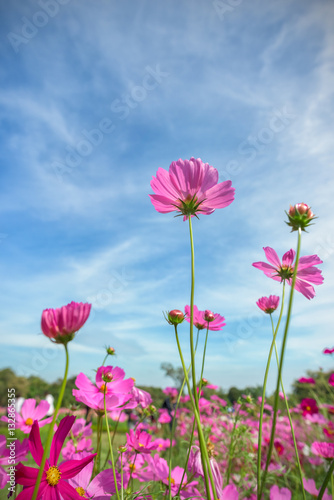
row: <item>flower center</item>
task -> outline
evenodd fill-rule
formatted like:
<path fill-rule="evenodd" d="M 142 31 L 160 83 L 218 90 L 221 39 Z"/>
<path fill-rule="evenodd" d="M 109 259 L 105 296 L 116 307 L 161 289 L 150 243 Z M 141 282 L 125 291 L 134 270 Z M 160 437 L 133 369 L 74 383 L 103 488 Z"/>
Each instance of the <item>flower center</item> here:
<path fill-rule="evenodd" d="M 129 468 L 131 472 L 135 471 L 136 467 L 135 464 L 131 463 L 133 464 L 129 464 Z"/>
<path fill-rule="evenodd" d="M 80 496 L 84 497 L 86 498 L 85 494 L 85 490 L 81 487 L 77 487 L 76 490 Z"/>
<path fill-rule="evenodd" d="M 171 484 L 174 485 L 175 485 L 175 481 L 172 477 L 171 479 Z M 167 476 L 166 480 L 169 482 L 169 477 Z"/>
<path fill-rule="evenodd" d="M 61 477 L 61 473 L 58 467 L 56 466 L 52 466 L 47 470 L 46 475 L 46 477 L 47 481 L 50 486 L 54 486 L 57 485 Z"/>
<path fill-rule="evenodd" d="M 25 422 L 26 425 L 32 426 L 33 424 L 33 419 L 31 418 L 27 418 Z"/>
<path fill-rule="evenodd" d="M 278 271 L 278 275 L 283 279 L 281 280 L 287 280 L 293 277 L 293 268 L 288 266 L 282 266 L 284 267 L 280 267 Z"/>
<path fill-rule="evenodd" d="M 102 384 L 100 388 L 100 391 L 103 393 L 107 393 L 107 386 L 106 384 Z"/>

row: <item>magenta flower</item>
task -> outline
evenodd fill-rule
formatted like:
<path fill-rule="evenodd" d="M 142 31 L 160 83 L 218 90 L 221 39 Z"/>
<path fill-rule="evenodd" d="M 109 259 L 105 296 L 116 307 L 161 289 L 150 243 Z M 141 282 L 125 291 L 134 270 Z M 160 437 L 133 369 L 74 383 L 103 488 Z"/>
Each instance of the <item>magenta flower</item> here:
<path fill-rule="evenodd" d="M 259 299 L 256 303 L 259 308 L 263 311 L 268 314 L 272 314 L 277 308 L 279 304 L 279 297 L 275 295 L 271 295 L 268 297 L 263 297 Z"/>
<path fill-rule="evenodd" d="M 81 373 L 77 376 L 75 383 L 79 389 L 72 391 L 74 396 L 77 400 L 98 411 L 104 411 L 104 393 L 105 395 L 107 412 L 117 408 L 135 408 L 137 404 L 133 397 L 133 392 L 134 380 L 130 378 L 124 380 L 125 372 L 120 367 L 104 366 L 100 366 L 97 371 L 95 383 L 91 382 L 85 374 Z"/>
<path fill-rule="evenodd" d="M 311 446 L 311 450 L 313 453 L 326 459 L 330 459 L 334 458 L 334 443 L 322 442 L 313 442 Z"/>
<path fill-rule="evenodd" d="M 295 251 L 291 249 L 283 255 L 282 264 L 275 250 L 269 247 L 263 247 L 266 257 L 270 264 L 263 262 L 256 262 L 251 265 L 263 271 L 265 275 L 277 281 L 285 281 L 291 286 L 294 269 L 293 263 L 295 256 Z M 315 291 L 311 283 L 318 285 L 323 283 L 323 278 L 321 274 L 321 270 L 314 266 L 317 264 L 321 264 L 322 262 L 317 255 L 313 255 L 309 256 L 300 257 L 299 261 L 295 285 L 295 289 L 301 293 L 307 298 L 310 299 L 315 296 Z"/>
<path fill-rule="evenodd" d="M 334 352 L 334 348 L 330 349 L 329 348 L 325 348 L 323 352 L 323 354 L 333 354 Z"/>
<path fill-rule="evenodd" d="M 95 454 L 90 455 L 83 459 L 79 460 L 69 460 L 57 465 L 60 452 L 65 439 L 71 428 L 75 420 L 75 416 L 67 416 L 62 419 L 54 436 L 51 445 L 49 461 L 46 461 L 41 482 L 38 493 L 38 499 L 43 496 L 43 500 L 53 500 L 61 498 L 77 500 L 83 500 L 79 494 L 67 481 L 67 479 L 74 477 L 89 463 L 93 460 Z M 32 496 L 38 473 L 38 469 L 18 464 L 16 474 L 16 482 L 26 487 L 23 490 L 17 497 L 18 500 L 27 500 Z M 29 445 L 31 454 L 37 465 L 41 464 L 43 452 L 39 429 L 37 421 L 33 424 L 29 439 Z"/>
<path fill-rule="evenodd" d="M 42 332 L 54 342 L 57 343 L 66 343 L 74 338 L 75 333 L 82 327 L 88 318 L 91 308 L 91 304 L 71 302 L 70 304 L 56 309 L 45 309 L 42 314 L 41 325 Z"/>
<path fill-rule="evenodd" d="M 320 491 L 320 488 L 319 491 L 316 487 L 314 479 L 309 479 L 303 478 L 303 481 L 304 489 L 314 497 L 318 497 L 318 495 Z M 324 499 L 322 500 L 332 500 L 332 496 L 328 494 L 328 491 L 326 490 L 322 498 Z"/>
<path fill-rule="evenodd" d="M 193 307 L 193 323 L 199 330 L 207 328 L 212 331 L 220 331 L 226 325 L 225 318 L 220 315 L 216 313 L 215 314 L 207 310 L 203 311 L 199 311 L 195 304 Z M 190 306 L 186 305 L 185 308 L 186 319 L 190 324 Z M 213 321 L 211 315 L 213 315 Z"/>
<path fill-rule="evenodd" d="M 315 385 L 316 382 L 315 381 L 313 378 L 309 378 L 301 377 L 302 378 L 298 379 L 298 383 L 304 384 L 308 384 Z"/>
<path fill-rule="evenodd" d="M 19 440 L 7 441 L 6 435 L 0 435 L 0 489 L 4 489 L 8 482 L 9 476 L 7 471 L 2 467 L 7 466 L 12 466 L 23 460 L 27 461 L 26 455 L 28 454 L 29 450 L 29 446 L 27 438 L 22 441 L 22 444 Z"/>
<path fill-rule="evenodd" d="M 35 420 L 38 420 L 39 428 L 51 422 L 53 417 L 45 418 L 47 419 L 41 420 L 47 415 L 49 408 L 49 403 L 45 400 L 40 401 L 40 402 L 36 407 L 36 400 L 31 398 L 32 399 L 26 399 L 22 405 L 21 412 L 20 414 L 16 412 L 16 427 L 28 435 L 30 433 L 32 426 Z M 4 416 L 0 420 L 8 422 L 8 417 Z"/>
<path fill-rule="evenodd" d="M 316 401 L 312 398 L 305 398 L 301 401 L 300 406 L 303 411 L 303 416 L 308 415 L 312 415 L 318 413 L 319 411 Z"/>
<path fill-rule="evenodd" d="M 231 181 L 226 181 L 218 184 L 219 177 L 218 170 L 206 163 L 204 163 L 199 159 L 192 158 L 189 160 L 179 160 L 170 164 L 169 171 L 159 168 L 156 175 L 151 182 L 151 186 L 155 194 L 149 195 L 156 210 L 161 213 L 166 213 L 177 211 L 179 215 L 184 215 L 183 220 L 187 220 L 189 216 L 197 216 L 197 214 L 203 214 L 207 215 L 213 213 L 215 209 L 223 208 L 229 205 L 233 202 L 235 189 L 231 187 Z"/>
<path fill-rule="evenodd" d="M 129 449 L 132 449 L 139 453 L 148 454 L 150 453 L 158 447 L 158 444 L 151 442 L 152 436 L 146 432 L 141 430 L 137 428 L 135 432 L 132 428 L 127 435 L 127 445 Z"/>
<path fill-rule="evenodd" d="M 332 386 L 334 386 L 334 374 L 331 374 L 329 378 L 328 383 Z"/>

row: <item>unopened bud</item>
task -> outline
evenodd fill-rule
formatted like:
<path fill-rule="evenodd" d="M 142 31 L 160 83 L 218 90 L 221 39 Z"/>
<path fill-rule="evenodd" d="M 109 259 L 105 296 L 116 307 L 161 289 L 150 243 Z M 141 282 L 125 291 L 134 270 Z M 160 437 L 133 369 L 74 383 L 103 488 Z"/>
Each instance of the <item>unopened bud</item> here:
<path fill-rule="evenodd" d="M 102 377 L 103 381 L 107 383 L 112 381 L 113 377 L 113 374 L 111 372 L 107 372 L 102 375 Z"/>
<path fill-rule="evenodd" d="M 208 380 L 204 378 L 202 378 L 202 386 L 206 386 L 208 384 Z"/>
<path fill-rule="evenodd" d="M 214 314 L 213 312 L 209 310 L 205 310 L 204 315 L 204 319 L 209 322 L 210 322 L 214 321 L 215 317 L 214 318 Z"/>
<path fill-rule="evenodd" d="M 173 325 L 177 325 L 183 322 L 185 318 L 185 316 L 183 312 L 175 309 L 169 312 L 165 315 L 165 317 L 168 323 Z"/>
<path fill-rule="evenodd" d="M 107 354 L 110 355 L 115 355 L 115 349 L 112 347 L 107 347 L 106 350 Z"/>
<path fill-rule="evenodd" d="M 292 227 L 292 231 L 297 231 L 299 228 L 305 232 L 305 228 L 309 226 L 311 222 L 315 217 L 312 211 L 308 205 L 304 203 L 299 203 L 292 206 L 291 205 L 288 213 L 287 214 L 289 220 L 290 221 L 286 223 L 291 227 Z"/>

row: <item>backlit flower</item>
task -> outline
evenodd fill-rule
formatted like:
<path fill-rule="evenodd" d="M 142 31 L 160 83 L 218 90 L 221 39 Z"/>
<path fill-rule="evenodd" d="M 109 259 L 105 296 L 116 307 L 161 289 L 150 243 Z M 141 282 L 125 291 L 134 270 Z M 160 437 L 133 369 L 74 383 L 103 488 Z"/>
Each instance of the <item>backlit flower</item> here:
<path fill-rule="evenodd" d="M 269 297 L 263 297 L 259 299 L 256 303 L 259 308 L 263 311 L 268 314 L 272 314 L 277 308 L 279 304 L 279 297 L 274 295 L 270 295 Z"/>
<path fill-rule="evenodd" d="M 265 275 L 277 281 L 286 281 L 291 287 L 294 268 L 293 262 L 295 257 L 295 251 L 291 249 L 283 255 L 282 262 L 280 260 L 275 250 L 269 247 L 263 247 L 266 257 L 270 264 L 263 262 L 256 262 L 251 265 L 263 271 Z M 314 284 L 319 285 L 323 283 L 323 278 L 320 271 L 315 265 L 323 263 L 317 255 L 303 256 L 299 260 L 295 285 L 295 289 L 309 299 L 313 298 L 315 295 L 315 291 L 311 283 Z"/>
<path fill-rule="evenodd" d="M 66 416 L 61 420 L 57 430 L 53 438 L 51 446 L 49 459 L 45 465 L 38 493 L 37 498 L 43 497 L 45 500 L 58 499 L 62 497 L 67 499 L 82 500 L 82 498 L 79 494 L 67 481 L 67 479 L 74 477 L 89 463 L 93 460 L 95 454 L 90 455 L 80 460 L 71 460 L 63 462 L 57 465 L 60 452 L 65 439 L 69 432 L 75 420 L 75 416 Z M 25 486 L 24 490 L 17 496 L 17 500 L 26 500 L 32 496 L 39 469 L 25 466 L 20 463 L 17 467 L 16 474 L 16 482 Z M 39 429 L 37 421 L 33 424 L 29 439 L 30 452 L 37 465 L 41 464 L 43 452 Z"/>
<path fill-rule="evenodd" d="M 223 208 L 231 204 L 234 199 L 234 195 L 235 189 L 231 187 L 231 181 L 226 181 L 218 184 L 219 176 L 218 171 L 207 163 L 203 163 L 200 159 L 191 158 L 190 160 L 179 160 L 170 164 L 169 171 L 159 168 L 156 175 L 151 182 L 151 186 L 155 194 L 149 195 L 156 210 L 161 213 L 166 213 L 176 211 L 179 215 L 183 215 L 183 220 L 187 220 L 189 216 L 197 216 L 197 214 L 203 214 L 207 215 L 213 213 L 215 209 Z"/>
<path fill-rule="evenodd" d="M 220 331 L 226 325 L 225 318 L 217 313 L 213 313 L 207 310 L 205 311 L 199 311 L 195 304 L 193 307 L 193 323 L 199 330 L 208 328 L 213 331 Z M 190 306 L 185 306 L 186 320 L 190 323 Z"/>
<path fill-rule="evenodd" d="M 42 332 L 54 342 L 57 343 L 66 343 L 74 338 L 75 333 L 82 327 L 88 318 L 91 308 L 91 304 L 71 302 L 70 304 L 56 309 L 45 309 L 42 314 L 41 325 Z"/>

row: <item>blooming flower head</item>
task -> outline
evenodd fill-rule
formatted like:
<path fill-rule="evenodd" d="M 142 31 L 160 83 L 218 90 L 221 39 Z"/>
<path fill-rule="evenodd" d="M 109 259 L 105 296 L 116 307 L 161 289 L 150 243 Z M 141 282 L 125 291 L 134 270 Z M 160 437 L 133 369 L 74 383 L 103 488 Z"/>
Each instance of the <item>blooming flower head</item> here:
<path fill-rule="evenodd" d="M 207 328 L 212 331 L 220 331 L 226 325 L 225 318 L 217 313 L 213 313 L 209 310 L 203 311 L 199 311 L 195 304 L 193 307 L 193 323 L 199 330 Z M 190 306 L 185 305 L 186 320 L 190 323 Z"/>
<path fill-rule="evenodd" d="M 15 464 L 23 460 L 27 460 L 26 456 L 29 451 L 29 446 L 27 438 L 22 441 L 22 444 L 19 440 L 15 440 L 9 443 L 5 435 L 0 435 L 0 489 L 3 490 L 8 482 L 8 472 L 2 467 Z"/>
<path fill-rule="evenodd" d="M 290 231 L 295 231 L 299 229 L 299 228 L 305 232 L 305 228 L 309 226 L 311 222 L 315 217 L 313 213 L 308 205 L 304 203 L 299 203 L 293 206 L 290 205 L 289 213 L 288 211 L 287 215 L 290 222 L 285 222 L 293 229 Z"/>
<path fill-rule="evenodd" d="M 132 428 L 127 435 L 127 443 L 128 449 L 132 449 L 140 453 L 147 454 L 152 453 L 150 452 L 158 448 L 158 443 L 151 442 L 152 436 L 148 433 L 137 428 L 135 432 Z"/>
<path fill-rule="evenodd" d="M 300 406 L 303 411 L 303 415 L 312 415 L 318 413 L 319 411 L 316 401 L 312 398 L 305 398 L 301 401 Z"/>
<path fill-rule="evenodd" d="M 279 304 L 279 297 L 274 295 L 270 295 L 269 297 L 263 297 L 259 299 L 256 303 L 261 310 L 268 314 L 272 314 L 277 308 Z"/>
<path fill-rule="evenodd" d="M 234 195 L 235 189 L 231 187 L 231 181 L 226 181 L 218 184 L 219 176 L 218 171 L 210 165 L 192 157 L 190 160 L 179 160 L 170 164 L 169 171 L 159 168 L 156 175 L 151 182 L 151 186 L 155 194 L 149 195 L 156 210 L 161 213 L 166 213 L 176 211 L 179 215 L 183 215 L 183 221 L 198 214 L 203 214 L 207 215 L 213 213 L 215 209 L 223 208 L 231 204 L 234 199 Z"/>
<path fill-rule="evenodd" d="M 295 257 L 295 251 L 291 249 L 283 255 L 282 262 L 280 260 L 275 250 L 269 247 L 263 247 L 266 257 L 270 264 L 263 262 L 256 262 L 251 265 L 263 271 L 265 275 L 277 281 L 286 281 L 291 287 L 294 268 L 293 262 Z M 323 263 L 317 255 L 303 256 L 299 260 L 295 285 L 295 289 L 309 299 L 313 298 L 315 295 L 315 291 L 312 284 L 318 285 L 323 283 L 323 278 L 321 274 L 321 270 L 314 265 Z"/>
<path fill-rule="evenodd" d="M 85 374 L 81 373 L 78 375 L 75 382 L 78 390 L 74 389 L 73 394 L 77 401 L 79 401 L 96 410 L 100 411 L 104 411 L 104 397 L 106 401 L 106 409 L 110 411 L 116 408 L 134 408 L 137 404 L 133 397 L 132 390 L 135 382 L 132 378 L 124 379 L 125 373 L 121 368 L 110 366 L 102 366 L 98 368 L 96 375 L 95 384 L 91 382 Z"/>
<path fill-rule="evenodd" d="M 32 428 L 34 421 L 38 421 L 39 427 L 42 427 L 52 421 L 52 416 L 48 418 L 44 419 L 48 412 L 50 407 L 49 403 L 45 400 L 40 401 L 40 402 L 36 407 L 36 399 L 30 398 L 26 399 L 22 405 L 20 413 L 16 413 L 15 419 L 16 427 L 26 434 L 29 434 Z M 8 422 L 8 417 L 4 416 L 0 419 Z"/>
<path fill-rule="evenodd" d="M 311 450 L 313 453 L 326 459 L 333 459 L 334 457 L 334 443 L 322 442 L 313 442 L 311 446 Z"/>
<path fill-rule="evenodd" d="M 330 349 L 329 348 L 325 348 L 323 352 L 323 354 L 333 354 L 334 352 L 334 348 Z"/>
<path fill-rule="evenodd" d="M 334 386 L 334 373 L 330 375 L 328 382 L 331 386 Z"/>
<path fill-rule="evenodd" d="M 315 385 L 316 382 L 315 381 L 313 378 L 309 378 L 301 377 L 302 378 L 298 379 L 298 383 L 305 384 Z"/>
<path fill-rule="evenodd" d="M 80 460 L 69 460 L 57 465 L 60 452 L 65 439 L 71 428 L 75 420 L 75 416 L 66 416 L 61 420 L 57 430 L 53 438 L 51 446 L 49 459 L 45 465 L 37 497 L 47 500 L 63 498 L 71 498 L 74 500 L 83 500 L 79 494 L 67 481 L 67 479 L 74 477 L 89 463 L 93 460 L 95 454 L 90 455 Z M 17 500 L 24 500 L 31 498 L 36 481 L 39 469 L 25 466 L 20 463 L 17 467 L 16 474 L 16 482 L 25 486 L 24 490 L 17 496 Z M 40 466 L 43 454 L 43 449 L 37 420 L 33 424 L 29 439 L 29 445 L 31 454 L 37 465 Z"/>
<path fill-rule="evenodd" d="M 41 325 L 42 332 L 54 342 L 67 344 L 66 343 L 74 338 L 75 333 L 82 327 L 88 318 L 91 308 L 91 304 L 71 302 L 70 304 L 56 309 L 45 309 L 42 314 Z"/>

